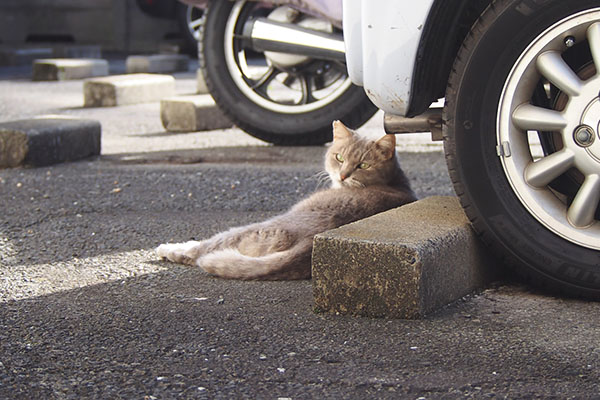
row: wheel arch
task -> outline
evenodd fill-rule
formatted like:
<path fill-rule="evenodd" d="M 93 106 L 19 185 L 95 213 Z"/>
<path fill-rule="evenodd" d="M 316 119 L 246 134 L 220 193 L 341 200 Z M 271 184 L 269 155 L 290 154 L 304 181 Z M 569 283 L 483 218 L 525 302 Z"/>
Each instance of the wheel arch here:
<path fill-rule="evenodd" d="M 462 42 L 472 26 L 492 0 L 435 0 L 424 26 L 417 52 L 411 91 L 411 97 L 407 115 L 411 117 L 422 113 L 429 108 L 430 104 L 444 95 L 450 71 Z"/>

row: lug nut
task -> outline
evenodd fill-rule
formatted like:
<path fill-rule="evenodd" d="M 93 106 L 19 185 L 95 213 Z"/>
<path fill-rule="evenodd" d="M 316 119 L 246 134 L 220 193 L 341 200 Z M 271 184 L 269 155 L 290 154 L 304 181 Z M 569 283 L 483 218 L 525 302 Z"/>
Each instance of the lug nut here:
<path fill-rule="evenodd" d="M 575 129 L 573 137 L 576 143 L 581 147 L 587 147 L 591 145 L 594 141 L 595 137 L 594 129 L 586 125 L 580 125 Z"/>

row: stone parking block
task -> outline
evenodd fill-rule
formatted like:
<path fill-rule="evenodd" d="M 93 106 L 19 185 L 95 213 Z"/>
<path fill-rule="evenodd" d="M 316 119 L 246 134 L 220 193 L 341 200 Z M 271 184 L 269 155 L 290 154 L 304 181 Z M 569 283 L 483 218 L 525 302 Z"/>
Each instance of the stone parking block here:
<path fill-rule="evenodd" d="M 47 45 L 41 46 L 24 45 L 18 47 L 7 45 L 0 45 L 0 65 L 5 66 L 10 66 L 31 65 L 34 61 L 39 59 L 64 58 L 97 59 L 101 58 L 101 47 L 97 45 L 56 44 L 54 43 L 48 43 Z"/>
<path fill-rule="evenodd" d="M 184 55 L 174 54 L 159 54 L 155 55 L 136 55 L 127 57 L 126 62 L 126 72 L 130 74 L 133 73 L 169 73 L 183 71 L 188 71 L 189 67 L 189 57 Z"/>
<path fill-rule="evenodd" d="M 89 79 L 84 82 L 84 107 L 98 107 L 113 106 L 158 101 L 164 98 L 174 96 L 175 92 L 175 81 L 173 77 L 169 75 L 149 74 L 128 74 L 124 75 L 119 75 Z"/>
<path fill-rule="evenodd" d="M 167 131 L 176 132 L 190 132 L 219 129 L 229 128 L 233 126 L 232 122 L 223 114 L 209 95 L 192 95 L 188 96 L 180 96 L 161 100 L 161 117 L 162 123 Z"/>
<path fill-rule="evenodd" d="M 72 161 L 100 154 L 101 142 L 101 126 L 98 121 L 78 118 L 59 116 L 43 116 L 37 118 L 0 123 L 0 168 L 15 167 L 23 165 L 36 167 L 54 164 L 66 161 Z"/>
<path fill-rule="evenodd" d="M 372 317 L 379 317 L 413 319 L 421 318 L 447 304 L 488 285 L 501 277 L 496 261 L 488 252 L 474 233 L 456 197 L 430 197 L 318 235 L 314 239 L 312 274 L 315 310 Z"/>
<path fill-rule="evenodd" d="M 97 45 L 86 45 L 68 44 L 66 45 L 55 45 L 53 48 L 54 58 L 69 58 L 92 59 L 101 59 L 101 46 Z"/>
<path fill-rule="evenodd" d="M 37 81 L 46 81 L 67 80 L 80 79 L 92 77 L 109 75 L 109 65 L 106 60 L 96 59 L 72 59 L 58 58 L 56 59 L 45 59 L 35 60 L 33 64 L 32 75 L 32 80 Z"/>
<path fill-rule="evenodd" d="M 35 60 L 41 58 L 50 58 L 54 56 L 54 52 L 52 48 L 48 47 L 32 48 L 15 48 L 7 46 L 0 46 L 0 66 L 9 66 L 30 65 Z"/>
<path fill-rule="evenodd" d="M 207 94 L 209 93 L 203 74 L 201 69 L 197 69 L 197 94 Z"/>

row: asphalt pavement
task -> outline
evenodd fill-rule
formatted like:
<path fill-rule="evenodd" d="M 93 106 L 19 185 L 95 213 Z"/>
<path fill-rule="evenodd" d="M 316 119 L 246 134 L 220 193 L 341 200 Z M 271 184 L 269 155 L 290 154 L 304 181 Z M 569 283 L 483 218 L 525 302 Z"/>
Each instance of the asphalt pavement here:
<path fill-rule="evenodd" d="M 99 158 L 35 169 L 21 168 L 0 171 L 0 399 L 43 399 L 197 399 L 326 399 L 405 398 L 409 399 L 514 398 L 599 398 L 600 304 L 556 297 L 513 283 L 505 283 L 463 299 L 420 321 L 357 318 L 313 312 L 311 281 L 275 282 L 242 282 L 213 278 L 199 270 L 158 260 L 152 250 L 159 243 L 203 238 L 229 227 L 265 219 L 288 208 L 317 187 L 324 147 L 281 148 L 268 146 L 237 129 L 187 134 L 167 134 L 160 124 L 157 103 L 104 109 L 83 109 L 80 82 L 31 83 L 22 69 L 0 69 L 0 121 L 57 113 L 99 119 L 103 127 L 103 151 Z M 453 195 L 440 146 L 421 139 L 398 137 L 401 162 L 419 196 Z M 195 72 L 176 74 L 178 93 L 192 92 L 195 87 Z M 376 136 L 382 130 L 378 115 L 362 131 Z"/>

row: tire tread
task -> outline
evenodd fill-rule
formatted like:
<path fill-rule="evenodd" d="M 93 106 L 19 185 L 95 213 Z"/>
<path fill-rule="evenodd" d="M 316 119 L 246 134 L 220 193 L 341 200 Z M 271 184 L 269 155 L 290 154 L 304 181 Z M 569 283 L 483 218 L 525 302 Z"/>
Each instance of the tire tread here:
<path fill-rule="evenodd" d="M 454 135 L 456 105 L 455 100 L 469 62 L 471 53 L 476 47 L 489 26 L 495 22 L 505 9 L 512 4 L 511 0 L 494 0 L 477 20 L 461 45 L 451 70 L 446 89 L 446 100 L 443 112 L 443 132 L 445 157 L 450 178 L 461 205 L 476 234 L 501 262 L 508 267 L 526 283 L 532 283 L 545 290 L 563 295 L 596 299 L 600 298 L 600 292 L 596 290 L 566 285 L 532 268 L 523 268 L 518 258 L 500 244 L 463 185 L 459 165 L 456 156 L 457 147 Z"/>

